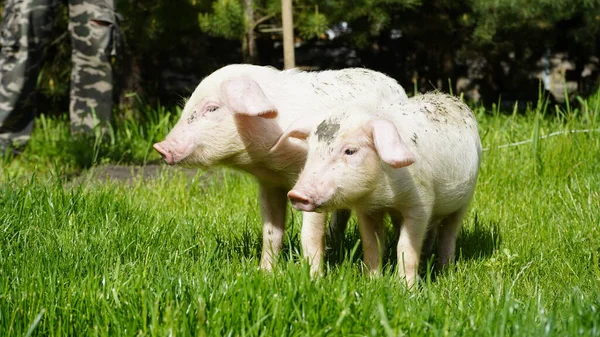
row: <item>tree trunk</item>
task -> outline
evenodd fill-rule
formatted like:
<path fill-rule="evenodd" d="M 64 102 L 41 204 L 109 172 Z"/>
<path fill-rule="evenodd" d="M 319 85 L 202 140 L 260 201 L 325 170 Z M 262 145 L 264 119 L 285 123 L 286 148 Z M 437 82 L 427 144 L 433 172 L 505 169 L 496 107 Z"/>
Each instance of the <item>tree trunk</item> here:
<path fill-rule="evenodd" d="M 294 36 L 293 29 L 292 0 L 282 0 L 282 21 L 283 31 L 284 69 L 289 69 L 295 67 Z"/>
<path fill-rule="evenodd" d="M 141 70 L 139 57 L 130 51 L 128 51 L 123 53 L 120 64 L 115 70 L 115 78 L 114 91 L 113 95 L 117 95 L 119 109 L 121 112 L 126 111 L 134 111 L 135 109 L 136 98 L 142 97 L 145 95 L 142 83 L 142 70 Z"/>
<path fill-rule="evenodd" d="M 244 0 L 243 2 L 245 11 L 246 21 L 246 33 L 243 40 L 242 50 L 243 56 L 244 63 L 257 64 L 256 38 L 254 28 L 255 23 L 254 16 L 253 0 Z"/>

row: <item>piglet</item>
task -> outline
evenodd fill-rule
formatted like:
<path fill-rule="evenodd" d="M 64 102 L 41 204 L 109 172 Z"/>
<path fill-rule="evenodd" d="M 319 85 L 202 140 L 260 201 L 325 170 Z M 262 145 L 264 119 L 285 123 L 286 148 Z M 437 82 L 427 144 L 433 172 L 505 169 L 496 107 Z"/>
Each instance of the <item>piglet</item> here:
<path fill-rule="evenodd" d="M 475 118 L 471 110 L 460 100 L 451 96 L 437 93 L 417 96 L 402 103 L 378 105 L 354 104 L 334 109 L 320 122 L 308 119 L 298 120 L 285 131 L 276 146 L 290 138 L 308 139 L 308 158 L 296 184 L 288 194 L 294 208 L 306 212 L 315 212 L 349 208 L 357 212 L 365 263 L 371 272 L 376 273 L 380 270 L 381 247 L 383 242 L 383 220 L 386 213 L 390 213 L 392 219 L 401 219 L 402 223 L 397 249 L 399 275 L 411 286 L 415 283 L 422 248 L 429 229 L 439 237 L 439 256 L 442 266 L 453 259 L 457 234 L 475 189 L 481 154 L 481 146 Z"/>

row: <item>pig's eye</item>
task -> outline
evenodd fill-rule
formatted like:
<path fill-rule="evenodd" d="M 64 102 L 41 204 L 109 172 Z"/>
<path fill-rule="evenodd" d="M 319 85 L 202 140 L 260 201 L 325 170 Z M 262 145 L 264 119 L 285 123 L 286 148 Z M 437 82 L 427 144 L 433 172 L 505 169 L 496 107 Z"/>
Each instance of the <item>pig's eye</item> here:
<path fill-rule="evenodd" d="M 345 155 L 351 155 L 355 154 L 357 150 L 355 149 L 347 148 L 349 149 L 345 149 L 344 152 Z"/>
<path fill-rule="evenodd" d="M 215 105 L 206 107 L 206 112 L 212 112 L 216 111 L 219 107 L 217 106 L 213 106 Z"/>

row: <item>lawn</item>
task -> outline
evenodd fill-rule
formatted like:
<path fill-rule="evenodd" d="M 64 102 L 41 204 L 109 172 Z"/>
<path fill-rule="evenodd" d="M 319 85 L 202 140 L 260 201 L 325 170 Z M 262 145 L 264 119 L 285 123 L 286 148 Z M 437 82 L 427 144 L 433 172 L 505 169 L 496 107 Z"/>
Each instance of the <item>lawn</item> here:
<path fill-rule="evenodd" d="M 523 113 L 476 110 L 485 151 L 475 196 L 457 243 L 457 262 L 441 272 L 424 271 L 419 286 L 410 291 L 393 276 L 394 254 L 390 237 L 384 276 L 373 279 L 363 275 L 359 237 L 354 218 L 341 246 L 332 248 L 325 276 L 311 281 L 307 265 L 301 261 L 299 235 L 300 213 L 291 210 L 284 250 L 275 273 L 259 271 L 261 232 L 256 185 L 250 176 L 224 169 L 190 172 L 162 166 L 152 179 L 139 177 L 126 182 L 95 178 L 94 172 L 105 163 L 131 164 L 156 163 L 159 157 L 150 150 L 152 142 L 163 138 L 179 112 L 145 108 L 143 123 L 124 119 L 107 138 L 71 139 L 66 120 L 40 118 L 33 138 L 23 155 L 0 159 L 0 336 L 188 336 L 600 336 L 600 94 L 564 108 L 535 102 Z M 533 140 L 520 146 L 497 147 L 524 140 Z M 548 138 L 542 136 L 559 131 L 565 132 Z"/>

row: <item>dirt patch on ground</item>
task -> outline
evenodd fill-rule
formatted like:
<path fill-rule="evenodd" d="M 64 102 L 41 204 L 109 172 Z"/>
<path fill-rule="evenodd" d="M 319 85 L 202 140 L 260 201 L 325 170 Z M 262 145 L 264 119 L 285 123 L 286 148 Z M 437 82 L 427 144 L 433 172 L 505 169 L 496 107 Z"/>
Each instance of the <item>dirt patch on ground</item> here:
<path fill-rule="evenodd" d="M 184 173 L 187 176 L 192 177 L 196 175 L 198 169 L 191 169 L 168 167 L 161 165 L 131 166 L 106 165 L 95 168 L 94 175 L 98 180 L 103 180 L 129 181 L 133 178 L 140 178 L 144 180 L 155 178 L 161 174 L 164 171 L 170 174 L 174 174 L 180 172 Z"/>
<path fill-rule="evenodd" d="M 97 182 L 101 183 L 112 182 L 120 182 L 130 184 L 136 181 L 154 179 L 164 174 L 171 176 L 181 173 L 191 178 L 195 177 L 197 173 L 198 169 L 189 169 L 177 167 L 168 167 L 164 165 L 151 164 L 143 166 L 126 166 L 109 164 L 105 165 L 96 166 L 79 175 L 71 180 L 71 185 L 76 185 L 85 182 Z"/>

